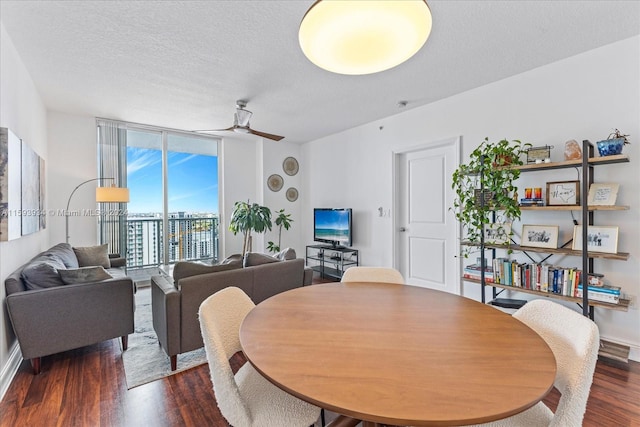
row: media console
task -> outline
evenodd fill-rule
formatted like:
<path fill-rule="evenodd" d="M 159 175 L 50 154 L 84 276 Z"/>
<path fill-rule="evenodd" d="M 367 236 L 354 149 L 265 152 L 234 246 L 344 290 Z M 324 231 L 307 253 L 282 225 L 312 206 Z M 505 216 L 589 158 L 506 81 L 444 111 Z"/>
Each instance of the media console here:
<path fill-rule="evenodd" d="M 306 265 L 319 273 L 321 278 L 328 278 L 340 280 L 345 270 L 350 267 L 358 265 L 358 250 L 345 247 L 335 247 L 331 245 L 310 245 L 306 247 Z"/>

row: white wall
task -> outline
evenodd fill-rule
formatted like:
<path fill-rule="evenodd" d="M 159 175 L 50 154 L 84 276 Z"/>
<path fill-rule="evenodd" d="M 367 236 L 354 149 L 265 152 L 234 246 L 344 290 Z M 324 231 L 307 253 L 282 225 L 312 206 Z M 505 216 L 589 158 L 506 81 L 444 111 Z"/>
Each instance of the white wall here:
<path fill-rule="evenodd" d="M 325 206 L 350 207 L 354 209 L 354 247 L 361 251 L 361 262 L 365 265 L 393 265 L 393 255 L 391 249 L 392 221 L 376 217 L 378 207 L 391 208 L 393 199 L 392 188 L 392 150 L 463 135 L 463 161 L 483 139 L 520 139 L 535 145 L 553 145 L 552 160 L 562 160 L 564 143 L 569 139 L 598 141 L 605 138 L 615 127 L 631 135 L 632 144 L 625 147 L 624 152 L 630 156 L 631 164 L 596 167 L 595 175 L 598 182 L 614 181 L 622 184 L 618 203 L 631 206 L 629 211 L 597 213 L 596 222 L 603 225 L 618 225 L 620 229 L 619 251 L 631 253 L 628 261 L 596 261 L 596 269 L 605 273 L 608 280 L 623 287 L 624 291 L 637 297 L 640 292 L 640 174 L 640 146 L 640 37 L 637 36 L 418 108 L 303 145 L 302 156 L 305 169 L 304 186 L 305 197 L 301 209 L 305 216 L 302 228 L 304 244 L 312 242 L 311 226 L 312 208 Z M 595 318 L 603 337 L 632 346 L 632 358 L 640 360 L 640 312 L 637 305 L 626 313 L 596 308 Z M 574 170 L 544 174 L 524 174 L 520 186 L 559 180 L 578 179 Z M 572 230 L 569 214 L 550 213 L 545 216 L 525 212 L 522 220 L 531 223 L 558 223 L 567 230 Z M 476 299 L 480 297 L 479 285 L 465 284 L 462 294 Z M 579 265 L 579 258 L 574 258 L 572 262 Z M 517 298 L 525 298 L 522 294 L 514 294 Z"/>
<path fill-rule="evenodd" d="M 0 22 L 0 126 L 9 128 L 24 141 L 43 159 L 47 170 L 51 167 L 48 157 L 46 124 L 47 112 L 29 73 L 23 63 L 3 25 Z M 5 278 L 17 268 L 41 251 L 47 249 L 49 232 L 51 228 L 50 222 L 46 229 L 8 242 L 0 242 L 0 282 L 4 283 Z M 2 303 L 2 316 L 0 316 L 0 397 L 5 392 L 18 364 L 21 360 L 16 340 L 6 310 L 5 299 L 6 295 L 4 286 L 0 286 L 0 299 Z M 46 184 L 47 190 L 45 208 L 52 199 L 49 193 L 51 186 L 47 179 Z"/>
<path fill-rule="evenodd" d="M 75 187 L 87 180 L 98 178 L 96 131 L 96 121 L 94 117 L 73 115 L 58 112 L 48 111 L 49 164 L 47 176 L 50 190 L 49 207 L 56 214 L 49 219 L 51 245 L 65 241 L 65 220 L 64 215 L 60 214 L 66 208 L 67 202 Z M 75 247 L 96 245 L 97 239 L 97 220 L 95 216 L 70 216 L 69 221 L 69 243 Z M 80 187 L 73 196 L 70 206 L 70 211 L 82 211 L 91 212 L 96 210 L 95 193 L 97 182 L 91 182 Z"/>

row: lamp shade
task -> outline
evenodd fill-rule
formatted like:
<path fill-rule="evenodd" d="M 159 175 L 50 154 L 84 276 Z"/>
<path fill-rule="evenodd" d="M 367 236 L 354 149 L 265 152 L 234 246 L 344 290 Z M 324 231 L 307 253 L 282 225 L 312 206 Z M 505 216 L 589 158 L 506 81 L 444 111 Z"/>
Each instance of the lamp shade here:
<path fill-rule="evenodd" d="M 129 189 L 120 187 L 110 186 L 112 187 L 96 187 L 96 202 L 113 203 L 126 203 L 130 201 L 129 193 Z"/>
<path fill-rule="evenodd" d="M 432 18 L 430 10 L 425 0 L 360 0 L 356 1 L 342 0 L 318 0 L 307 12 L 302 20 L 299 31 L 299 42 L 303 52 L 312 63 L 326 70 L 340 74 L 355 75 L 369 74 L 387 70 L 400 64 L 416 54 L 425 43 L 430 33 L 432 25 Z"/>

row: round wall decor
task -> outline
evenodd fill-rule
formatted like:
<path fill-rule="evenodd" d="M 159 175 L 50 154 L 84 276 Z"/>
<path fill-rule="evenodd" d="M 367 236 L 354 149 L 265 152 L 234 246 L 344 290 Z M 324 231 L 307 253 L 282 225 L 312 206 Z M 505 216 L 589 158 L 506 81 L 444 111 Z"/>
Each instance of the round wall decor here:
<path fill-rule="evenodd" d="M 283 165 L 283 169 L 286 174 L 290 176 L 293 176 L 297 174 L 299 170 L 299 165 L 297 160 L 293 157 L 288 157 L 284 160 Z"/>
<path fill-rule="evenodd" d="M 270 190 L 276 192 L 281 190 L 284 182 L 282 177 L 277 174 L 273 174 L 268 177 L 267 184 Z"/>
<path fill-rule="evenodd" d="M 296 188 L 292 187 L 291 187 L 286 190 L 286 197 L 288 201 L 293 202 L 297 200 L 298 196 L 298 191 Z"/>

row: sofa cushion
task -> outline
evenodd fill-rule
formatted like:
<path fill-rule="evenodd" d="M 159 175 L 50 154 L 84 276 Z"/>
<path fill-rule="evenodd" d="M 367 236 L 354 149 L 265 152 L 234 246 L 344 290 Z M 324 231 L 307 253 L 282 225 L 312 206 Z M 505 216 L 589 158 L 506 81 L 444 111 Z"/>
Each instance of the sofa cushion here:
<path fill-rule="evenodd" d="M 64 284 L 57 270 L 62 270 L 66 268 L 61 260 L 53 256 L 42 255 L 37 257 L 26 266 L 22 271 L 21 276 L 27 290 L 31 290 L 62 286 Z"/>
<path fill-rule="evenodd" d="M 107 243 L 102 245 L 86 247 L 74 247 L 73 250 L 78 260 L 79 267 L 101 266 L 105 268 L 110 268 L 110 261 L 108 255 L 108 247 Z"/>
<path fill-rule="evenodd" d="M 277 262 L 281 261 L 277 258 L 273 257 L 273 256 L 260 253 L 255 253 L 249 252 L 245 254 L 243 265 L 245 267 L 255 266 L 260 265 Z"/>
<path fill-rule="evenodd" d="M 274 254 L 274 257 L 282 261 L 296 259 L 297 256 L 295 250 L 292 248 L 287 248 L 283 250 L 276 254 Z"/>
<path fill-rule="evenodd" d="M 60 259 L 67 268 L 79 268 L 78 260 L 70 244 L 68 243 L 59 243 L 42 253 L 42 255 L 51 255 L 56 257 Z"/>
<path fill-rule="evenodd" d="M 113 277 L 101 266 L 92 266 L 90 267 L 82 267 L 75 269 L 66 269 L 57 270 L 64 284 L 75 284 L 100 281 L 110 279 Z"/>
<path fill-rule="evenodd" d="M 226 264 L 208 265 L 192 262 L 178 262 L 174 265 L 173 274 L 174 282 L 176 283 L 180 280 L 187 277 L 204 274 L 237 269 L 242 267 L 241 263 L 239 261 L 235 262 L 230 262 Z"/>

